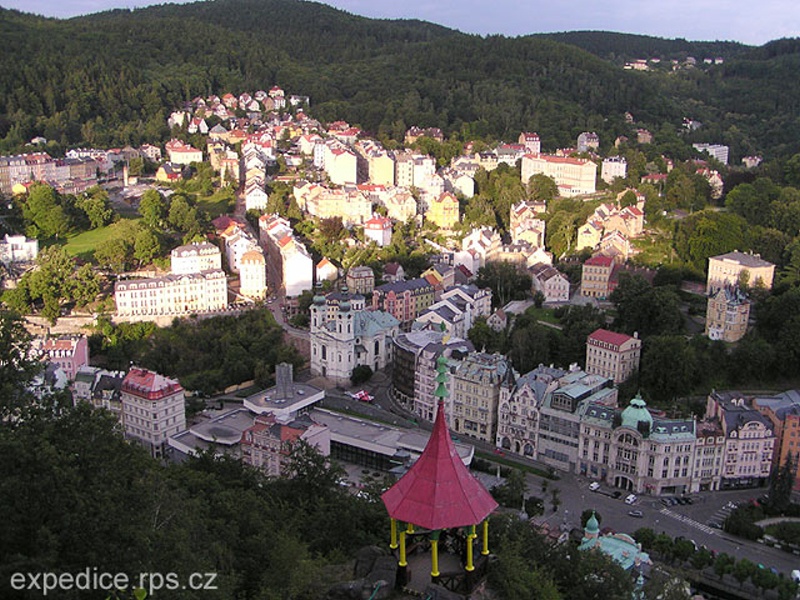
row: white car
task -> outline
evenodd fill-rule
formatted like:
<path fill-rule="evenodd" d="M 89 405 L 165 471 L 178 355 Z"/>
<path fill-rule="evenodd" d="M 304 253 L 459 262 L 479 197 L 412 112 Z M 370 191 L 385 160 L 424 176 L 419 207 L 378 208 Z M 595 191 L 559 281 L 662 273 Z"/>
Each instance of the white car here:
<path fill-rule="evenodd" d="M 629 505 L 630 505 L 634 504 L 637 500 L 638 499 L 636 495 L 634 494 L 629 494 L 625 499 L 625 503 Z"/>
<path fill-rule="evenodd" d="M 589 490 L 594 492 L 599 490 L 600 486 L 599 482 L 593 482 L 589 484 L 588 488 Z"/>

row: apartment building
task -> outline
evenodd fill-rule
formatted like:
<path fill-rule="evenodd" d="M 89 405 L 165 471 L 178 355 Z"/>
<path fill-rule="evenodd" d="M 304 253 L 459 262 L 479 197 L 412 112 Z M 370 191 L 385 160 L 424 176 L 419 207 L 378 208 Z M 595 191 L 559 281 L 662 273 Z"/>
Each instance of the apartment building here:
<path fill-rule="evenodd" d="M 170 261 L 171 273 L 177 275 L 196 273 L 209 270 L 218 270 L 222 268 L 221 259 L 221 250 L 216 246 L 207 242 L 201 242 L 180 246 L 172 250 L 170 257 Z"/>
<path fill-rule="evenodd" d="M 638 371 L 641 355 L 642 342 L 636 333 L 632 336 L 603 329 L 597 329 L 588 336 L 586 351 L 586 369 L 587 373 L 600 375 L 608 378 L 617 384 L 625 381 Z"/>
<path fill-rule="evenodd" d="M 750 302 L 743 290 L 738 285 L 733 284 L 712 291 L 708 296 L 705 326 L 705 334 L 712 340 L 721 340 L 727 342 L 735 342 L 741 339 L 746 334 L 750 312 Z"/>
<path fill-rule="evenodd" d="M 471 354 L 463 359 L 451 376 L 452 409 L 449 426 L 458 434 L 468 436 L 489 443 L 495 443 L 497 432 L 497 417 L 501 385 L 512 385 L 517 376 L 510 362 L 503 355 L 480 352 Z"/>
<path fill-rule="evenodd" d="M 228 305 L 226 276 L 223 270 L 215 269 L 196 273 L 170 274 L 158 278 L 122 280 L 115 283 L 115 299 L 118 316 L 154 316 L 177 315 L 208 312 L 225 309 Z"/>
<path fill-rule="evenodd" d="M 304 245 L 294 237 L 293 231 L 288 221 L 277 215 L 264 215 L 259 218 L 260 242 L 266 253 L 267 262 L 268 282 L 270 289 L 274 292 L 282 291 L 287 297 L 295 297 L 300 295 L 303 291 L 312 289 L 314 262 Z"/>
<path fill-rule="evenodd" d="M 542 174 L 554 179 L 559 189 L 559 193 L 563 196 L 569 197 L 594 193 L 596 189 L 597 166 L 594 162 L 587 159 L 582 159 L 540 154 L 527 154 L 522 158 L 521 177 L 523 184 L 527 184 L 533 175 Z"/>
<path fill-rule="evenodd" d="M 761 258 L 759 254 L 745 253 L 734 251 L 721 255 L 710 257 L 709 261 L 706 293 L 710 294 L 712 290 L 741 283 L 746 283 L 751 286 L 763 285 L 766 289 L 772 289 L 775 265 Z"/>

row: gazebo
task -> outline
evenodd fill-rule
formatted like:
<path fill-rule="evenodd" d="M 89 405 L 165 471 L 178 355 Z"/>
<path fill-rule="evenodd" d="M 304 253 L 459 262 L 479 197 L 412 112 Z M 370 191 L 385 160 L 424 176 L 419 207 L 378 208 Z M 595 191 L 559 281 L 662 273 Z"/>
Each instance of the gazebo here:
<path fill-rule="evenodd" d="M 472 475 L 459 457 L 449 433 L 444 412 L 444 399 L 447 395 L 446 382 L 446 358 L 442 356 L 437 361 L 437 388 L 434 395 L 438 398 L 438 409 L 432 433 L 422 454 L 404 476 L 381 496 L 391 520 L 391 549 L 398 552 L 398 585 L 403 586 L 408 582 L 407 535 L 426 536 L 430 539 L 431 559 L 431 582 L 440 584 L 439 557 L 439 539 L 443 530 L 463 529 L 465 542 L 464 572 L 449 587 L 456 587 L 469 592 L 484 572 L 489 553 L 488 542 L 488 517 L 499 505 L 478 480 Z M 479 524 L 482 530 L 482 547 L 477 573 L 473 545 L 478 535 L 476 531 Z"/>

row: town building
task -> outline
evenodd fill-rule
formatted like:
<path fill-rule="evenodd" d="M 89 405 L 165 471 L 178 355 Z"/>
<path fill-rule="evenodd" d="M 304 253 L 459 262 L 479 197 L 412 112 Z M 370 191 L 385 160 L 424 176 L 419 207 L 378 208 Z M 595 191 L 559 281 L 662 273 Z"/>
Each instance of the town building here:
<path fill-rule="evenodd" d="M 729 151 L 729 147 L 725 145 L 702 143 L 692 143 L 693 148 L 699 152 L 704 152 L 706 153 L 724 165 L 728 165 Z"/>
<path fill-rule="evenodd" d="M 287 220 L 277 215 L 264 215 L 259 218 L 260 242 L 266 252 L 267 262 L 268 281 L 269 287 L 273 293 L 282 292 L 289 297 L 296 297 L 306 290 L 311 290 L 313 286 L 313 274 L 314 262 L 306 248 L 294 235 L 292 228 Z"/>
<path fill-rule="evenodd" d="M 348 383 L 355 367 L 361 365 L 369 366 L 374 372 L 384 368 L 392 361 L 393 346 L 392 341 L 399 333 L 399 321 L 389 313 L 379 310 L 366 311 L 364 297 L 359 295 L 350 296 L 345 291 L 341 294 L 325 296 L 315 295 L 311 309 L 310 335 L 311 351 L 310 368 L 312 373 L 338 383 Z"/>
<path fill-rule="evenodd" d="M 608 256 L 597 255 L 591 257 L 584 262 L 582 270 L 581 285 L 581 295 L 585 297 L 590 297 L 605 300 L 610 294 L 610 285 L 611 277 L 614 265 L 614 259 Z"/>
<path fill-rule="evenodd" d="M 497 431 L 497 417 L 501 386 L 512 385 L 516 375 L 510 362 L 503 355 L 482 352 L 471 354 L 464 358 L 451 375 L 452 409 L 449 426 L 458 434 L 477 439 L 487 443 L 495 443 Z"/>
<path fill-rule="evenodd" d="M 5 234 L 4 239 L 0 241 L 0 262 L 6 265 L 18 263 L 34 262 L 38 254 L 39 247 L 37 239 L 29 239 L 22 235 L 13 235 Z"/>
<path fill-rule="evenodd" d="M 527 184 L 533 175 L 540 174 L 553 178 L 558 186 L 560 195 L 568 197 L 595 193 L 596 187 L 597 165 L 591 160 L 540 154 L 527 154 L 522 158 L 521 177 L 523 184 Z"/>
<path fill-rule="evenodd" d="M 745 293 L 737 284 L 725 286 L 712 291 L 708 297 L 705 327 L 705 334 L 712 340 L 719 340 L 727 342 L 735 342 L 741 339 L 746 334 L 750 312 L 750 302 Z"/>
<path fill-rule="evenodd" d="M 774 425 L 768 417 L 760 413 L 753 405 L 753 400 L 735 391 L 719 391 L 713 390 L 707 398 L 705 418 L 719 423 L 725 440 L 725 445 L 722 471 L 720 475 L 720 489 L 764 486 L 771 475 L 773 455 L 776 439 Z"/>
<path fill-rule="evenodd" d="M 726 286 L 745 283 L 751 287 L 762 285 L 767 289 L 772 289 L 775 265 L 765 260 L 761 259 L 760 255 L 756 254 L 735 251 L 709 258 L 708 274 L 706 288 L 707 295 L 713 290 Z"/>
<path fill-rule="evenodd" d="M 433 326 L 448 333 L 456 338 L 466 338 L 469 331 L 479 317 L 488 317 L 491 313 L 491 291 L 487 289 L 480 289 L 474 285 L 453 285 L 443 291 L 439 300 L 421 312 L 415 321 L 415 326 Z"/>
<path fill-rule="evenodd" d="M 458 200 L 452 193 L 446 192 L 432 200 L 424 216 L 426 220 L 431 222 L 441 229 L 452 230 L 460 221 Z"/>
<path fill-rule="evenodd" d="M 618 384 L 625 381 L 638 371 L 641 355 L 642 342 L 636 333 L 632 336 L 603 329 L 597 329 L 588 336 L 586 350 L 586 373 L 600 375 L 608 378 Z"/>
<path fill-rule="evenodd" d="M 260 247 L 255 246 L 242 255 L 239 269 L 240 281 L 240 288 L 239 292 L 241 295 L 254 300 L 263 300 L 266 296 L 267 286 L 266 263 L 263 251 Z"/>
<path fill-rule="evenodd" d="M 776 436 L 776 440 L 773 452 L 773 468 L 782 467 L 791 458 L 794 473 L 793 490 L 800 491 L 800 471 L 797 467 L 800 462 L 800 390 L 795 389 L 783 392 L 774 396 L 753 398 L 753 407 L 771 420 Z"/>
<path fill-rule="evenodd" d="M 140 443 L 149 450 L 154 458 L 164 458 L 167 453 L 169 438 L 186 429 L 184 390 L 178 382 L 151 371 L 136 367 L 132 367 L 122 382 L 120 390 L 123 416 L 123 424 L 126 437 Z"/>
<path fill-rule="evenodd" d="M 391 244 L 393 230 L 391 220 L 385 217 L 378 215 L 373 215 L 373 217 L 364 223 L 364 236 L 367 241 L 374 241 L 378 246 L 383 247 Z"/>
<path fill-rule="evenodd" d="M 288 422 L 279 421 L 273 414 L 259 414 L 254 417 L 253 425 L 242 431 L 240 448 L 242 461 L 262 471 L 269 477 L 291 476 L 289 456 L 292 446 L 301 441 L 313 446 L 324 456 L 330 456 L 330 432 L 329 428 L 316 422 L 307 414 L 301 415 Z"/>
<path fill-rule="evenodd" d="M 615 178 L 624 179 L 627 177 L 627 163 L 625 158 L 620 156 L 604 158 L 601 167 L 601 179 L 608 184 L 612 184 Z"/>
<path fill-rule="evenodd" d="M 217 269 L 197 273 L 171 274 L 155 278 L 122 280 L 115 283 L 115 299 L 118 316 L 161 316 L 211 312 L 224 309 L 228 305 L 227 290 L 227 281 L 224 271 Z"/>
<path fill-rule="evenodd" d="M 598 150 L 600 143 L 599 136 L 594 132 L 583 132 L 577 136 L 577 152 L 583 153 Z"/>
<path fill-rule="evenodd" d="M 221 259 L 221 250 L 216 246 L 207 242 L 202 243 L 196 243 L 180 246 L 172 250 L 170 257 L 170 261 L 171 273 L 177 275 L 197 273 L 209 270 L 218 270 L 222 268 Z"/>
<path fill-rule="evenodd" d="M 692 419 L 668 419 L 651 414 L 644 401 L 638 396 L 632 399 L 628 407 L 621 411 L 610 406 L 588 403 L 581 414 L 577 473 L 627 491 L 654 495 L 687 493 L 691 490 L 696 439 L 696 422 Z"/>
<path fill-rule="evenodd" d="M 189 165 L 196 162 L 198 163 L 203 161 L 203 152 L 177 139 L 173 139 L 166 143 L 166 149 L 169 162 L 178 165 Z"/>
<path fill-rule="evenodd" d="M 35 338 L 31 345 L 31 351 L 43 361 L 54 365 L 63 370 L 69 380 L 74 380 L 80 368 L 89 364 L 89 350 L 87 337 L 83 335 L 65 335 L 41 338 Z"/>
<path fill-rule="evenodd" d="M 578 547 L 580 551 L 600 552 L 614 560 L 618 565 L 636 581 L 634 597 L 643 597 L 642 585 L 645 577 L 653 563 L 649 555 L 642 550 L 642 545 L 628 534 L 611 532 L 601 533 L 598 519 L 593 512 L 591 517 L 587 521 L 581 541 Z"/>
<path fill-rule="evenodd" d="M 371 267 L 365 266 L 356 266 L 349 269 L 346 276 L 346 284 L 349 291 L 354 294 L 359 294 L 367 297 L 371 296 L 375 286 L 375 279 L 374 272 Z"/>
<path fill-rule="evenodd" d="M 372 309 L 385 311 L 393 316 L 406 327 L 410 327 L 412 321 L 418 317 L 420 313 L 434 303 L 435 297 L 434 286 L 423 277 L 411 280 L 384 284 L 375 288 L 372 294 Z"/>
<path fill-rule="evenodd" d="M 544 263 L 538 263 L 528 268 L 532 281 L 532 292 L 541 292 L 544 297 L 544 301 L 548 303 L 561 303 L 568 302 L 570 297 L 570 283 L 567 277 L 551 265 Z"/>
<path fill-rule="evenodd" d="M 541 151 L 541 141 L 537 133 L 524 132 L 519 135 L 518 143 L 524 145 L 529 153 L 534 154 L 539 154 Z"/>

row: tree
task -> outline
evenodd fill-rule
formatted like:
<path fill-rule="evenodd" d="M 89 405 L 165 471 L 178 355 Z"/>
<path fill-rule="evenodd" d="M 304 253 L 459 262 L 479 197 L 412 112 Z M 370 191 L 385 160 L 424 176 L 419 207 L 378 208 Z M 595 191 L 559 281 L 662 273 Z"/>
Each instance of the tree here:
<path fill-rule="evenodd" d="M 181 195 L 174 195 L 171 200 L 167 220 L 168 224 L 176 230 L 186 234 L 193 234 L 200 232 L 200 224 L 196 208 L 191 206 L 186 198 Z"/>
<path fill-rule="evenodd" d="M 372 368 L 368 365 L 357 365 L 353 370 L 350 379 L 351 379 L 351 383 L 355 386 L 362 384 L 370 380 L 373 374 Z"/>
<path fill-rule="evenodd" d="M 614 327 L 629 334 L 637 332 L 644 338 L 653 335 L 663 335 L 679 333 L 683 328 L 683 317 L 679 307 L 680 300 L 675 291 L 668 287 L 652 288 L 642 276 L 622 273 L 619 278 L 619 284 L 609 297 L 617 309 L 617 317 L 614 322 Z"/>
<path fill-rule="evenodd" d="M 522 299 L 529 293 L 531 286 L 531 277 L 526 273 L 519 271 L 515 265 L 506 261 L 499 262 L 493 261 L 480 268 L 476 282 L 478 287 L 491 289 L 493 294 L 492 299 L 493 306 L 504 306 L 513 299 Z"/>
<path fill-rule="evenodd" d="M 133 251 L 133 257 L 138 261 L 140 265 L 146 265 L 153 261 L 161 252 L 161 243 L 154 231 L 148 228 L 140 228 L 136 233 Z"/>
<path fill-rule="evenodd" d="M 797 466 L 797 462 L 796 457 L 788 453 L 783 463 L 779 466 L 774 468 L 770 480 L 767 505 L 771 511 L 777 514 L 784 514 L 791 502 L 791 497 Z"/>
<path fill-rule="evenodd" d="M 34 378 L 41 370 L 42 364 L 30 351 L 31 334 L 26 330 L 24 320 L 16 313 L 0 309 L 0 424 L 10 424 L 9 417 L 19 417 L 28 402 L 28 388 Z"/>
<path fill-rule="evenodd" d="M 162 195 L 158 191 L 153 189 L 149 189 L 143 194 L 139 204 L 139 212 L 142 217 L 143 222 L 149 227 L 155 230 L 159 230 L 163 228 L 168 214 L 168 206 Z"/>
<path fill-rule="evenodd" d="M 645 341 L 641 361 L 641 384 L 647 396 L 659 404 L 666 404 L 674 399 L 688 394 L 693 388 L 697 375 L 695 353 L 684 336 L 652 336 Z"/>
<path fill-rule="evenodd" d="M 41 238 L 64 237 L 72 227 L 72 220 L 63 205 L 63 201 L 53 188 L 45 184 L 37 183 L 31 186 L 27 199 L 23 206 L 23 216 L 28 226 L 28 236 Z"/>
<path fill-rule="evenodd" d="M 124 272 L 129 268 L 133 254 L 133 247 L 126 239 L 119 237 L 115 237 L 106 240 L 97 245 L 94 254 L 95 259 L 100 265 L 118 273 Z"/>
<path fill-rule="evenodd" d="M 558 186 L 553 178 L 540 173 L 530 177 L 528 183 L 528 190 L 529 198 L 534 201 L 545 202 L 549 202 L 559 195 Z"/>
<path fill-rule="evenodd" d="M 77 207 L 85 213 L 89 221 L 91 229 L 95 229 L 106 225 L 112 221 L 114 213 L 109 200 L 108 192 L 97 185 L 87 191 L 86 195 L 81 198 L 77 201 Z"/>
<path fill-rule="evenodd" d="M 73 293 L 76 282 L 74 278 L 75 262 L 62 247 L 52 246 L 41 250 L 36 260 L 37 269 L 23 276 L 31 300 L 43 302 L 42 315 L 52 323 L 56 321 L 60 313 L 61 304 L 74 300 Z M 87 271 L 83 271 L 81 277 L 88 277 Z"/>

